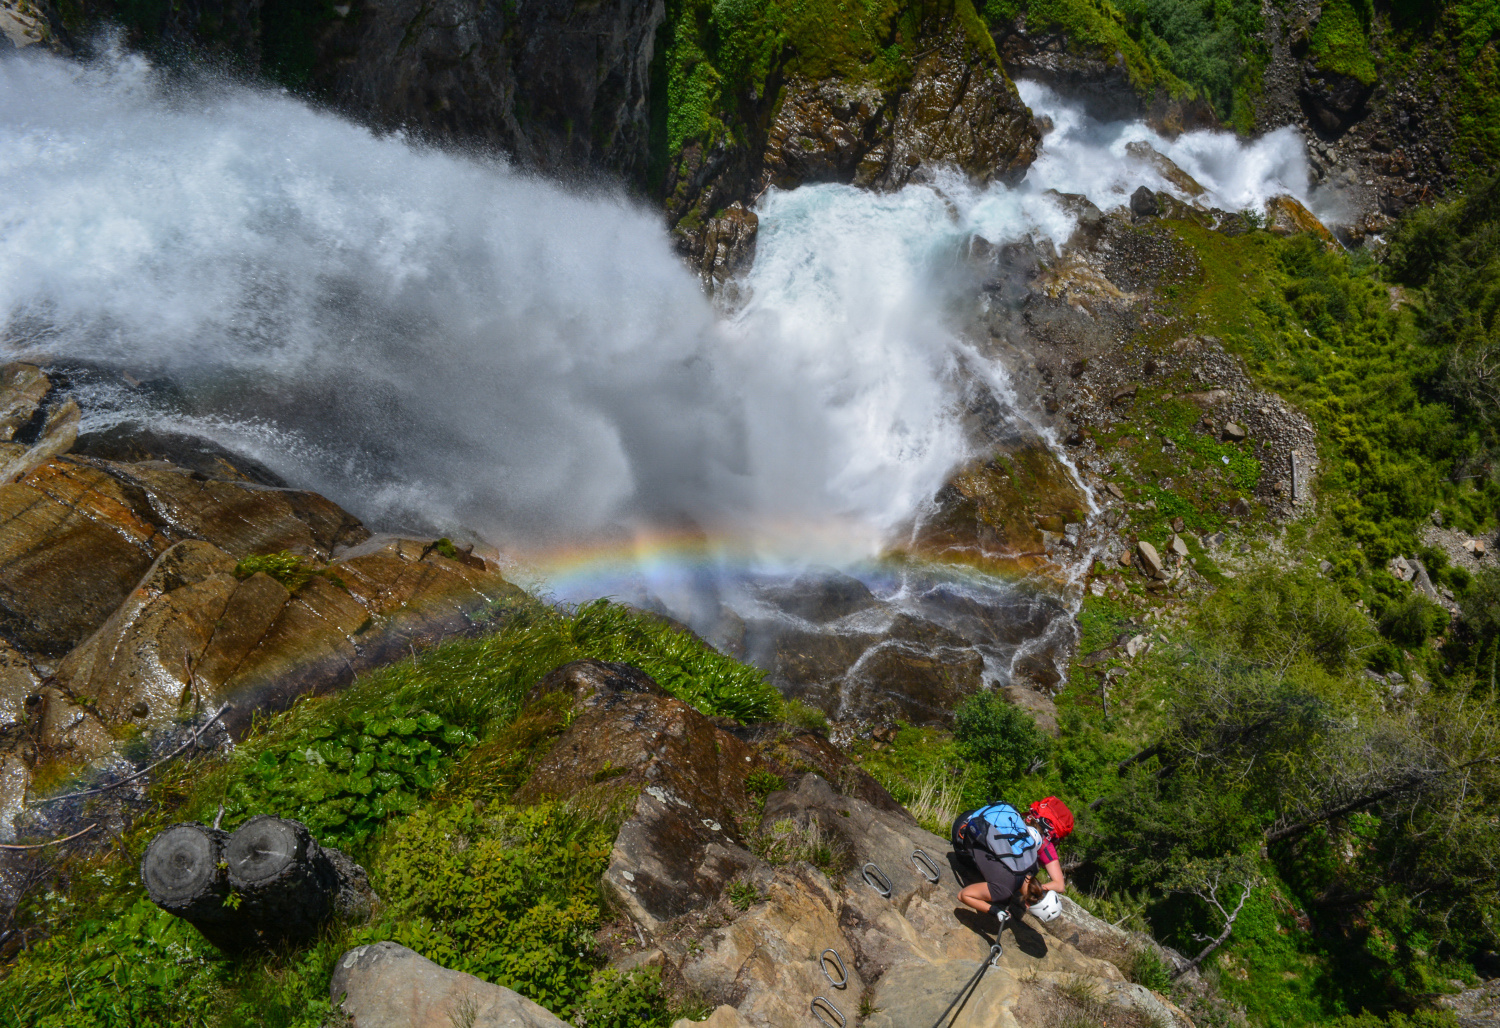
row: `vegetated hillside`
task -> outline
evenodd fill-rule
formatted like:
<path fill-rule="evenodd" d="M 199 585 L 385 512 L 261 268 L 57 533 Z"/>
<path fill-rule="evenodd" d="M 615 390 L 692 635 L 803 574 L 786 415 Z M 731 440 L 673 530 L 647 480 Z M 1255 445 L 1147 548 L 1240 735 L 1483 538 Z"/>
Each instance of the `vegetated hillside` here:
<path fill-rule="evenodd" d="M 609 971 L 593 937 L 604 918 L 597 886 L 626 808 L 551 801 L 511 807 L 511 794 L 568 724 L 567 712 L 550 701 L 527 705 L 527 692 L 553 668 L 584 657 L 623 661 L 648 670 L 661 684 L 706 714 L 760 721 L 781 714 L 781 700 L 760 675 L 652 617 L 599 601 L 567 615 L 532 601 L 495 611 L 502 627 L 480 639 L 455 641 L 370 675 L 337 696 L 305 700 L 283 715 L 263 721 L 227 761 L 210 758 L 167 766 L 131 830 L 106 849 L 54 865 L 41 856 L 33 871 L 49 887 L 33 890 L 5 935 L 13 964 L 0 982 L 0 1006 L 10 1023 L 32 1026 L 321 1026 L 329 1016 L 328 979 L 338 954 L 359 943 L 393 938 L 444 964 L 511 987 L 576 1023 L 597 1026 L 667 1025 L 674 1018 L 656 973 Z M 138 862 L 151 835 L 169 822 L 214 819 L 220 810 L 227 829 L 263 811 L 300 819 L 324 842 L 344 848 L 367 866 L 384 905 L 376 920 L 364 925 L 336 924 L 311 948 L 240 959 L 224 957 L 188 925 L 154 906 L 141 890 Z"/>
<path fill-rule="evenodd" d="M 1500 739 L 1495 679 L 1499 570 L 1443 540 L 1492 535 L 1496 509 L 1494 360 L 1500 183 L 1488 177 L 1446 205 L 1413 213 L 1393 235 L 1384 262 L 1328 248 L 1311 236 L 1217 235 L 1184 220 L 1169 226 L 1181 246 L 1175 317 L 1134 341 L 1147 355 L 1169 353 L 1184 323 L 1217 337 L 1262 388 L 1272 389 L 1314 418 L 1321 467 L 1317 513 L 1280 527 L 1199 504 L 1191 447 L 1162 445 L 1190 430 L 1198 415 L 1182 395 L 1198 387 L 1186 369 L 1150 380 L 1096 434 L 1097 449 L 1132 503 L 1121 532 L 1165 549 L 1175 527 L 1190 539 L 1196 574 L 1211 586 L 1183 603 L 1153 592 L 1129 568 L 1095 565 L 1100 590 L 1085 597 L 1079 650 L 1060 704 L 1061 731 L 1045 778 L 1024 792 L 1058 788 L 1072 801 L 1098 803 L 1085 825 L 1079 877 L 1109 917 L 1144 917 L 1164 939 L 1192 952 L 1222 924 L 1195 894 L 1218 873 L 1226 908 L 1248 888 L 1244 909 L 1223 952 L 1211 958 L 1224 995 L 1244 1004 L 1255 1023 L 1320 1024 L 1345 1016 L 1370 1021 L 1405 1014 L 1441 1021 L 1432 997 L 1495 975 Z M 1008 742 L 1002 733 L 988 749 L 1029 754 L 1031 741 Z M 1397 556 L 1423 571 L 1404 582 L 1390 570 Z M 1150 483 L 1172 480 L 1169 502 Z"/>
<path fill-rule="evenodd" d="M 1092 99 L 1101 115 L 1145 114 L 1169 130 L 1214 120 L 1243 134 L 1296 125 L 1314 142 L 1314 171 L 1320 183 L 1335 185 L 1344 196 L 1357 235 L 1385 230 L 1387 220 L 1491 166 L 1500 155 L 1500 109 L 1500 9 L 1479 0 L 1441 0 L 1429 4 L 1394 0 L 1298 0 L 1266 5 L 1238 0 L 989 0 L 983 11 L 1011 73 L 1044 78 Z"/>

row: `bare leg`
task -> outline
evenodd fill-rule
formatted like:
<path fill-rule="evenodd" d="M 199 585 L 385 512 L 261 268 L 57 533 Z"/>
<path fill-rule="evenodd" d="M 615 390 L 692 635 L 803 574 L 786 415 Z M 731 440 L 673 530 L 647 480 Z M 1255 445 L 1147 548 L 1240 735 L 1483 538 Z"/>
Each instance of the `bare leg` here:
<path fill-rule="evenodd" d="M 980 882 L 965 887 L 959 894 L 959 900 L 965 905 L 981 913 L 988 913 L 992 908 L 989 885 L 985 882 Z"/>

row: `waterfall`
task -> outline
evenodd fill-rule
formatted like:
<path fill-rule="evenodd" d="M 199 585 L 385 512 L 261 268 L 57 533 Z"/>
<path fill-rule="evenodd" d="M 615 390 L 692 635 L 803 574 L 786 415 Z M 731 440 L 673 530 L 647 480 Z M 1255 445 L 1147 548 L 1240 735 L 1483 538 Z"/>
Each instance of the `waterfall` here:
<path fill-rule="evenodd" d="M 756 588 L 820 562 L 854 571 L 886 605 L 855 627 L 878 634 L 897 610 L 940 621 L 979 645 L 991 680 L 1003 679 L 1019 643 L 1044 637 L 1066 605 L 1009 583 L 913 577 L 870 563 L 977 446 L 962 427 L 966 392 L 977 379 L 1013 418 L 1022 407 L 1003 370 L 966 343 L 953 312 L 973 298 L 956 256 L 972 233 L 994 241 L 1068 238 L 1074 219 L 1049 190 L 1088 194 L 1101 208 L 1119 205 L 1137 185 L 1178 189 L 1128 144 L 1145 141 L 1202 183 L 1206 201 L 1234 211 L 1286 191 L 1313 204 L 1300 140 L 1287 130 L 1247 143 L 1223 133 L 1195 132 L 1166 141 L 1141 123 L 1097 123 L 1041 85 L 1021 83 L 1023 98 L 1053 122 L 1036 165 L 1021 186 L 979 188 L 952 174 L 887 195 L 832 184 L 769 192 L 760 199 L 761 240 L 735 311 L 716 313 L 673 250 L 658 213 L 618 192 L 570 189 L 512 168 L 501 156 L 435 147 L 373 131 L 279 91 L 191 70 L 170 74 L 118 49 L 85 65 L 27 53 L 0 60 L 0 336 L 9 355 L 68 370 L 85 413 L 85 434 L 125 423 L 205 437 L 260 461 L 292 484 L 328 495 L 376 528 L 478 536 L 509 552 L 544 554 L 541 585 L 568 600 L 609 592 L 672 611 L 699 626 L 759 611 Z M 1022 628 L 970 633 L 963 615 L 946 618 L 955 588 Z"/>

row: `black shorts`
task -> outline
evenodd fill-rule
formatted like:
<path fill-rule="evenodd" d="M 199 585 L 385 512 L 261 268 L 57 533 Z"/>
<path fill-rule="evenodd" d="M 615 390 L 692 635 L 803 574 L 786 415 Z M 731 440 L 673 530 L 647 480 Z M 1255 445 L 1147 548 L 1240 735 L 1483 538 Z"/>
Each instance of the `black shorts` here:
<path fill-rule="evenodd" d="M 974 850 L 968 854 L 988 886 L 991 904 L 1003 905 L 1007 903 L 1020 891 L 1025 879 L 1035 871 L 1035 864 L 1020 872 L 1012 870 L 991 854 L 982 850 Z"/>

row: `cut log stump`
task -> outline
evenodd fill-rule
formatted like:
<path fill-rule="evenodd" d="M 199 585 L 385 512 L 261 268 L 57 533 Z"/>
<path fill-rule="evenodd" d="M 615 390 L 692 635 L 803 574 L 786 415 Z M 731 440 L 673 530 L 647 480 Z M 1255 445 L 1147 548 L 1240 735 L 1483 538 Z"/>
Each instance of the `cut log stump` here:
<path fill-rule="evenodd" d="M 170 826 L 153 838 L 142 860 L 141 877 L 154 903 L 195 926 L 211 943 L 228 953 L 311 941 L 324 923 L 334 916 L 356 919 L 367 917 L 376 900 L 363 869 L 336 848 L 320 845 L 301 822 L 257 814 L 231 834 L 193 821 Z"/>

